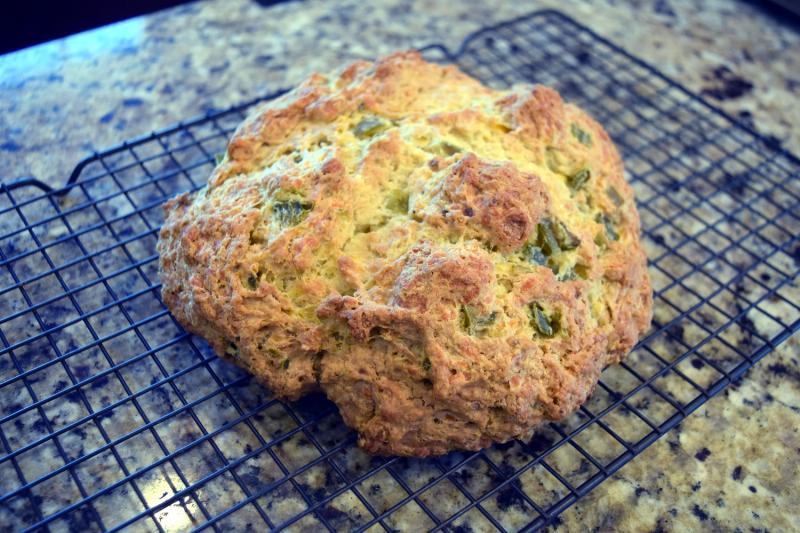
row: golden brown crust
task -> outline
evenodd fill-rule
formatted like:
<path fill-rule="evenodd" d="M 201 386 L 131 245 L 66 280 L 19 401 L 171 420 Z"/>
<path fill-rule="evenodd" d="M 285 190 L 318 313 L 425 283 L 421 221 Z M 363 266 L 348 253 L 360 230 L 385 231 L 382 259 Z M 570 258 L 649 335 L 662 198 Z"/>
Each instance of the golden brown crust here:
<path fill-rule="evenodd" d="M 495 246 L 504 253 L 518 250 L 529 238 L 542 214 L 548 210 L 550 199 L 544 186 L 536 175 L 520 172 L 511 162 L 495 163 L 481 160 L 474 154 L 470 153 L 442 171 L 442 176 L 432 176 L 430 180 L 432 186 L 428 192 L 427 207 L 423 210 L 411 212 L 421 217 L 424 222 L 435 227 L 449 228 L 451 233 L 462 234 L 468 231 L 471 237 L 481 239 Z"/>
<path fill-rule="evenodd" d="M 345 421 L 359 432 L 359 443 L 372 453 L 425 456 L 455 449 L 477 449 L 498 441 L 528 437 L 542 423 L 568 416 L 589 396 L 603 367 L 622 359 L 649 325 L 652 303 L 646 260 L 639 241 L 639 220 L 617 151 L 601 125 L 542 85 L 495 92 L 453 68 L 427 63 L 415 52 L 402 52 L 372 63 L 356 62 L 336 76 L 315 75 L 281 99 L 261 105 L 238 129 L 205 188 L 192 195 L 183 194 L 165 204 L 166 219 L 158 242 L 164 302 L 187 329 L 207 339 L 218 354 L 251 371 L 282 397 L 293 399 L 319 387 L 339 406 Z"/>

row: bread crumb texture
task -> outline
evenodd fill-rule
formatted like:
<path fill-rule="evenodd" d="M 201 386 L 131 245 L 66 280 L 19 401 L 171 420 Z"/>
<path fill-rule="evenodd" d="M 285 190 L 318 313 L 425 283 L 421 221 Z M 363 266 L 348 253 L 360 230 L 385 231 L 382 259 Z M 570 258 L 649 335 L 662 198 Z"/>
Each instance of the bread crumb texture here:
<path fill-rule="evenodd" d="M 371 453 L 427 456 L 458 449 L 474 450 L 514 438 L 527 439 L 540 424 L 566 417 L 588 398 L 605 366 L 620 361 L 650 324 L 652 294 L 639 235 L 639 219 L 618 152 L 598 122 L 545 86 L 520 86 L 504 91 L 492 90 L 454 67 L 428 63 L 415 52 L 403 52 L 372 62 L 356 62 L 333 76 L 315 74 L 290 93 L 260 106 L 240 125 L 204 189 L 168 200 L 158 246 L 164 302 L 186 329 L 206 339 L 220 355 L 254 374 L 280 397 L 294 399 L 319 388 L 337 404 L 346 423 L 358 431 L 360 445 Z"/>

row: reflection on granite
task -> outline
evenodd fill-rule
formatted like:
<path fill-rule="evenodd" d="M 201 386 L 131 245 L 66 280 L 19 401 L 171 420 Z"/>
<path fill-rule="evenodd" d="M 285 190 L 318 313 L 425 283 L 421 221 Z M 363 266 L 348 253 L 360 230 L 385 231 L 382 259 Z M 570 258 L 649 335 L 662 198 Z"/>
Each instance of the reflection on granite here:
<path fill-rule="evenodd" d="M 682 531 L 707 530 L 732 531 L 788 531 L 796 529 L 800 515 L 800 491 L 797 486 L 800 470 L 800 359 L 800 339 L 794 336 L 747 373 L 743 378 L 704 405 L 659 441 L 563 514 L 552 529 L 569 531 L 587 526 L 601 530 Z"/>
<path fill-rule="evenodd" d="M 26 284 L 26 293 L 37 303 L 62 293 L 58 281 L 81 289 L 72 301 L 61 299 L 0 325 L 5 342 L 12 345 L 121 295 L 137 295 L 122 312 L 103 313 L 14 350 L 17 365 L 27 370 L 47 363 L 58 354 L 71 354 L 64 364 L 51 365 L 1 390 L 0 414 L 10 413 L 56 393 L 60 397 L 1 425 L 3 453 L 29 447 L 13 461 L 0 461 L 0 493 L 5 494 L 27 482 L 61 469 L 27 493 L 0 503 L 0 522 L 22 527 L 117 482 L 119 486 L 52 524 L 52 529 L 100 530 L 144 513 L 133 529 L 153 529 L 144 507 L 167 503 L 154 517 L 165 530 L 181 530 L 204 521 L 273 483 L 278 487 L 221 522 L 222 529 L 281 522 L 342 486 L 341 476 L 357 477 L 381 464 L 356 448 L 335 410 L 323 402 L 300 402 L 293 417 L 241 372 L 196 349 L 178 331 L 149 288 L 157 278 L 151 229 L 159 224 L 159 209 L 117 221 L 110 231 L 89 230 L 95 223 L 131 211 L 124 198 L 113 198 L 94 209 L 83 207 L 77 190 L 62 200 L 61 208 L 76 206 L 69 228 L 57 220 L 37 227 L 37 237 L 45 241 L 86 228 L 87 236 L 52 247 L 48 256 L 57 265 L 96 251 L 96 261 Z M 220 109 L 296 82 L 312 71 L 401 48 L 442 42 L 452 49 L 475 28 L 539 8 L 556 6 L 651 63 L 795 152 L 800 152 L 798 97 L 800 90 L 800 37 L 744 4 L 723 1 L 600 3 L 542 1 L 519 8 L 509 3 L 488 7 L 481 2 L 288 3 L 264 10 L 251 1 L 199 3 L 126 22 L 0 58 L 0 181 L 31 175 L 52 184 L 62 183 L 79 159 L 93 151 L 212 109 Z M 554 530 L 598 529 L 673 530 L 700 529 L 787 530 L 798 522 L 800 461 L 800 344 L 796 336 L 588 495 L 560 516 Z M 441 472 L 427 461 L 404 460 L 367 478 L 354 493 L 344 492 L 323 508 L 327 520 L 344 529 L 365 523 L 373 512 L 384 512 L 406 496 L 405 487 L 416 489 Z M 457 481 L 471 494 L 482 494 L 559 436 L 544 431 L 534 442 L 494 448 L 487 453 L 498 469 L 480 460 L 458 470 Z M 481 506 L 510 530 L 530 521 L 533 509 L 520 492 L 507 487 Z M 520 476 L 520 488 L 545 506 L 566 495 L 564 488 L 539 466 Z M 468 498 L 452 484 L 442 484 L 418 498 L 431 512 L 445 517 L 466 505 Z M 566 446 L 546 460 L 575 483 L 588 479 L 597 469 Z M 771 337 L 776 324 L 762 313 L 748 313 L 748 326 L 721 335 L 732 345 L 755 350 L 749 330 Z M 386 527 L 420 529 L 434 524 L 418 502 L 412 501 L 385 519 Z M 654 340 L 649 347 L 668 360 L 704 334 L 687 328 Z M 620 409 L 606 421 L 633 442 L 648 428 Z M 678 369 L 703 386 L 721 375 L 696 358 L 682 362 Z M 639 399 L 638 410 L 661 422 L 676 411 L 655 397 Z M 14 263 L 15 274 L 25 280 L 49 268 L 37 255 Z M 623 451 L 615 440 L 583 442 L 596 458 L 611 459 Z M 0 317 L 21 311 L 29 305 L 17 290 L 0 297 Z M 173 494 L 232 461 L 241 462 L 184 498 Z M 454 524 L 477 531 L 492 530 L 484 515 L 473 509 Z M 321 440 L 316 447 L 298 429 L 321 404 L 330 410 L 308 430 Z M 723 346 L 711 345 L 703 355 L 730 369 L 737 360 Z M 5 255 L 23 253 L 35 245 L 24 235 L 0 243 Z M 333 462 L 323 462 L 286 482 L 284 468 L 293 471 L 334 448 Z M 38 202 L 22 210 L 28 224 L 53 214 L 53 206 Z M 759 307 L 790 321 L 797 319 L 781 300 L 768 299 Z M 690 398 L 683 379 L 665 379 L 659 385 L 677 398 Z M 716 301 L 723 308 L 762 296 L 740 286 L 733 297 Z M 626 387 L 626 372 L 614 367 L 604 374 L 605 381 Z M 8 357 L 0 357 L 0 381 L 17 374 Z M 155 314 L 135 335 L 114 333 Z M 113 192 L 113 182 L 87 185 L 89 194 Z M 611 400 L 598 390 L 587 406 L 598 410 Z M 159 193 L 144 189 L 132 194 L 141 205 Z M 797 251 L 782 257 L 788 272 L 796 271 Z M 643 350 L 631 357 L 636 369 L 650 364 Z M 167 457 L 130 483 L 118 481 Z M 663 251 L 663 242 L 646 242 L 651 258 Z M 313 530 L 321 524 L 309 516 L 295 526 Z M 114 409 L 93 423 L 88 414 L 110 406 Z M 5 269 L 0 271 L 0 288 L 15 283 Z M 12 230 L 16 219 L 3 217 L 0 234 Z M 455 464 L 464 456 L 451 453 L 439 466 Z M 658 320 L 669 321 L 669 308 L 656 309 Z M 64 461 L 94 454 L 69 469 Z M 163 384 L 164 378 L 187 368 L 185 375 Z M 797 304 L 796 279 L 786 290 Z M 142 262 L 136 270 L 121 271 L 133 260 Z M 99 338 L 104 340 L 89 350 L 77 349 Z M 204 443 L 187 451 L 180 449 L 198 439 Z M 93 281 L 115 272 L 105 286 Z M 225 394 L 217 394 L 220 383 L 231 385 Z M 761 282 L 771 287 L 768 273 L 761 272 Z M 122 239 L 130 242 L 105 254 Z M 46 437 L 54 431 L 63 431 L 57 440 Z M 245 422 L 242 413 L 258 412 Z M 265 439 L 276 442 L 266 452 Z"/>

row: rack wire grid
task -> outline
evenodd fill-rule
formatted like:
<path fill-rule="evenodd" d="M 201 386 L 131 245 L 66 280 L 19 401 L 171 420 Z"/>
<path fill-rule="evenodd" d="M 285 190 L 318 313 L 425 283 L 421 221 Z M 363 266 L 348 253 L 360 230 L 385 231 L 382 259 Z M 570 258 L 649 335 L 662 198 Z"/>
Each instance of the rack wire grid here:
<path fill-rule="evenodd" d="M 536 13 L 473 33 L 454 54 L 438 44 L 425 49 L 430 56 L 453 63 L 491 85 L 504 87 L 519 81 L 547 83 L 595 115 L 621 148 L 638 203 L 655 295 L 655 318 L 649 331 L 623 364 L 606 369 L 592 398 L 569 419 L 543 427 L 530 442 L 515 441 L 473 453 L 460 452 L 424 460 L 370 456 L 360 450 L 332 404 L 319 394 L 291 404 L 279 401 L 245 373 L 218 359 L 203 341 L 184 332 L 160 302 L 155 246 L 165 198 L 203 185 L 234 127 L 244 118 L 252 102 L 126 142 L 81 162 L 64 189 L 40 191 L 30 179 L 0 188 L 0 438 L 0 528 L 57 531 L 227 529 L 367 530 L 420 529 L 463 531 L 536 529 L 545 525 L 725 387 L 800 327 L 797 285 L 800 184 L 797 159 L 715 109 L 651 67 L 557 11 Z"/>

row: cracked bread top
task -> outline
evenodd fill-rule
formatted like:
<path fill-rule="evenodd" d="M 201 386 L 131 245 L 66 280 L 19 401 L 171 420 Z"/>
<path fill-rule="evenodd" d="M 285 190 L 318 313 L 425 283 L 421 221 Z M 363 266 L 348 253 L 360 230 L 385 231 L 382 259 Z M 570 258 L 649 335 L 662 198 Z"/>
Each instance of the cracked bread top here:
<path fill-rule="evenodd" d="M 590 394 L 603 367 L 624 357 L 650 323 L 652 295 L 639 235 L 639 219 L 617 150 L 600 124 L 545 86 L 521 86 L 505 91 L 492 90 L 453 67 L 427 63 L 415 52 L 403 52 L 372 62 L 357 62 L 331 77 L 315 74 L 290 93 L 260 106 L 239 126 L 205 188 L 167 201 L 158 247 L 165 304 L 188 330 L 205 338 L 221 356 L 249 370 L 282 397 L 294 399 L 319 387 L 338 405 L 345 421 L 359 432 L 359 444 L 376 454 L 426 455 L 484 447 L 495 441 L 529 437 L 538 424 L 568 416 Z"/>

